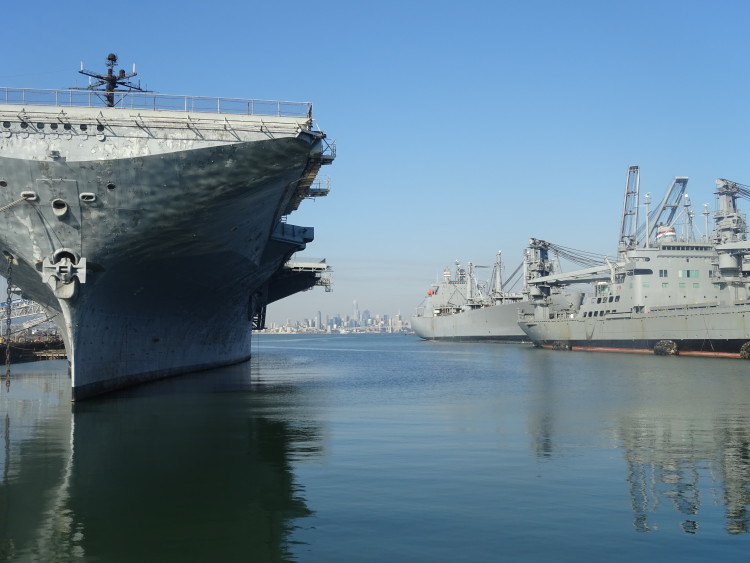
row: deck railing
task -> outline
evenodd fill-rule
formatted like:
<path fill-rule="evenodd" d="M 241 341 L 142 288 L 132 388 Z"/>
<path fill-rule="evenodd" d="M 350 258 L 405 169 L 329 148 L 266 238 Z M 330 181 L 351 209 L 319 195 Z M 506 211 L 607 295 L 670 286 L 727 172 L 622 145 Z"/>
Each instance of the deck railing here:
<path fill-rule="evenodd" d="M 158 110 L 207 113 L 256 115 L 292 117 L 312 117 L 312 103 L 308 102 L 279 101 L 252 99 L 226 98 L 168 95 L 139 92 L 114 92 L 114 107 L 135 110 Z M 61 107 L 106 107 L 105 99 L 106 93 L 101 91 L 81 90 L 56 90 L 0 88 L 0 103 L 20 105 L 43 105 Z"/>

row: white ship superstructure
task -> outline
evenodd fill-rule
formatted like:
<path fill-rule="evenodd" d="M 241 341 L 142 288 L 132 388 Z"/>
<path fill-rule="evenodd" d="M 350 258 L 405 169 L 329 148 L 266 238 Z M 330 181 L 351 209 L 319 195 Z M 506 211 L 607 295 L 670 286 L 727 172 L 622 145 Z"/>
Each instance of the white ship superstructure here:
<path fill-rule="evenodd" d="M 0 88 L 0 248 L 3 254 L 1 274 L 55 316 L 70 361 L 74 399 L 81 398 L 150 379 L 248 360 L 252 325 L 262 325 L 266 304 L 319 282 L 321 268 L 292 268 L 286 262 L 313 239 L 313 228 L 290 225 L 285 218 L 307 197 L 328 193 L 312 186 L 320 166 L 334 160 L 334 146 L 314 127 L 311 104 L 161 95 L 138 92 L 55 91 Z"/>

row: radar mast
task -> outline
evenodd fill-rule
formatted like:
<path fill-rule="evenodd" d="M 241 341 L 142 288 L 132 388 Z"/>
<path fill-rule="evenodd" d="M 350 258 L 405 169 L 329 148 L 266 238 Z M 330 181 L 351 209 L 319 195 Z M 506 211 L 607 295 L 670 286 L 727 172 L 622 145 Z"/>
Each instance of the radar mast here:
<path fill-rule="evenodd" d="M 81 68 L 80 73 L 96 79 L 96 82 L 90 82 L 89 86 L 85 88 L 78 88 L 100 92 L 104 92 L 104 98 L 107 107 L 115 107 L 115 92 L 120 88 L 124 88 L 128 90 L 146 91 L 140 87 L 140 83 L 134 84 L 128 80 L 137 75 L 134 64 L 132 73 L 126 73 L 125 69 L 120 69 L 116 75 L 113 68 L 117 65 L 118 57 L 113 53 L 109 53 L 106 60 L 107 70 L 107 74 L 101 74 L 91 71 Z"/>

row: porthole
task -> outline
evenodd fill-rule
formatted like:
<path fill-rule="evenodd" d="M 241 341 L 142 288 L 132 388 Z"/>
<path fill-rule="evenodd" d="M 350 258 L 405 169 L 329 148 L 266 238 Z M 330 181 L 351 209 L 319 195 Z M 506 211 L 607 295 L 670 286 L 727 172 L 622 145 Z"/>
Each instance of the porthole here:
<path fill-rule="evenodd" d="M 7 183 L 5 180 L 0 180 L 0 187 L 7 187 L 8 184 Z"/>
<path fill-rule="evenodd" d="M 56 123 L 52 123 L 51 125 L 50 123 L 50 128 L 54 130 L 57 130 L 58 128 L 58 124 Z"/>
<path fill-rule="evenodd" d="M 97 131 L 102 131 L 106 128 L 101 124 L 98 124 L 96 128 L 97 128 Z"/>
<path fill-rule="evenodd" d="M 6 128 L 10 128 L 11 125 L 10 122 L 6 121 L 3 122 L 3 127 Z"/>
<path fill-rule="evenodd" d="M 44 123 L 37 123 L 37 129 L 44 129 Z"/>
<path fill-rule="evenodd" d="M 21 127 L 21 128 L 25 129 L 28 128 L 28 123 L 24 121 L 22 121 L 20 125 Z"/>
<path fill-rule="evenodd" d="M 70 130 L 72 128 L 71 124 L 67 123 L 66 122 L 63 126 L 64 129 L 66 130 Z"/>
<path fill-rule="evenodd" d="M 108 183 L 106 187 L 107 187 L 108 190 L 114 190 L 116 187 L 117 186 L 113 183 Z"/>
<path fill-rule="evenodd" d="M 87 129 L 87 125 L 85 124 L 81 124 L 80 126 L 80 130 L 82 131 L 86 131 Z"/>

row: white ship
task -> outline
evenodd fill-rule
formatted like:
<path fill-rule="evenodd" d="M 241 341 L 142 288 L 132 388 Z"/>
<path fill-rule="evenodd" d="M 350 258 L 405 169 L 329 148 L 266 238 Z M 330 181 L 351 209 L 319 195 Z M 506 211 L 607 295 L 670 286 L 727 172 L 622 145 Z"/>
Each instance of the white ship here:
<path fill-rule="evenodd" d="M 136 73 L 114 72 L 118 57 L 109 54 L 107 75 L 83 71 L 105 89 L 39 90 L 0 88 L 0 249 L 3 253 L 0 274 L 53 315 L 64 341 L 70 364 L 74 400 L 152 379 L 244 361 L 250 358 L 251 328 L 263 326 L 266 304 L 319 283 L 326 264 L 298 268 L 288 259 L 313 239 L 313 228 L 289 225 L 285 219 L 305 198 L 328 193 L 313 186 L 319 168 L 335 158 L 335 147 L 314 125 L 310 103 L 158 95 L 142 91 L 128 80 Z"/>

